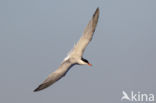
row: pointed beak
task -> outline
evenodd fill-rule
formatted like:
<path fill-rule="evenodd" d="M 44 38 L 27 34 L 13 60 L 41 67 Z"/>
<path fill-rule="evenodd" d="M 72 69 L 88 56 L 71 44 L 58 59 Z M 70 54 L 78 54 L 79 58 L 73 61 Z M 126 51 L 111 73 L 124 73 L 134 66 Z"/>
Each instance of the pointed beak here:
<path fill-rule="evenodd" d="M 92 66 L 92 64 L 88 63 L 89 66 Z"/>

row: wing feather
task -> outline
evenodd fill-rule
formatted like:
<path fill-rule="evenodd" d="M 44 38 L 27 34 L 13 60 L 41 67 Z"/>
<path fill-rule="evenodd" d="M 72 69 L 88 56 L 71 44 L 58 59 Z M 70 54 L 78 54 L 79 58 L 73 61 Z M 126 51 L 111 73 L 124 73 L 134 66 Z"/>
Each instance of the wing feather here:
<path fill-rule="evenodd" d="M 88 44 L 92 39 L 94 32 L 95 31 L 99 16 L 99 9 L 98 7 L 93 15 L 92 19 L 90 20 L 87 26 L 84 31 L 82 36 L 75 46 L 74 47 L 70 54 L 68 55 L 73 55 L 82 56 L 84 51 Z"/>
<path fill-rule="evenodd" d="M 63 62 L 57 70 L 53 72 L 44 80 L 42 84 L 39 85 L 34 91 L 34 92 L 39 91 L 48 87 L 60 79 L 64 76 L 65 76 L 65 75 L 68 71 L 74 64 L 71 63 L 70 60 L 67 60 Z"/>

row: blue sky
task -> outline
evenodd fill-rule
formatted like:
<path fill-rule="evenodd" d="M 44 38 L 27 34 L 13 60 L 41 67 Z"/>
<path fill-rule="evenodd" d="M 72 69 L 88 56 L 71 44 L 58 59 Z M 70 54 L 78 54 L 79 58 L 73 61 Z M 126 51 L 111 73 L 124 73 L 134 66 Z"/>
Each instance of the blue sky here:
<path fill-rule="evenodd" d="M 156 71 L 156 45 L 156 12 L 155 0 L 79 0 L 75 1 L 71 0 L 62 1 L 56 0 L 1 0 L 0 3 L 0 77 L 1 86 L 0 91 L 0 102 L 5 103 L 13 102 L 14 103 L 35 103 L 52 102 L 63 103 L 61 102 L 70 103 L 91 103 L 100 102 L 121 103 L 120 99 L 122 95 L 123 90 L 128 92 L 132 91 L 140 91 L 144 93 L 152 93 L 156 94 L 156 84 L 154 80 Z M 100 7 L 100 16 L 94 37 L 92 41 L 87 48 L 84 54 L 84 58 L 88 59 L 93 65 L 93 67 L 83 66 L 76 66 L 71 69 L 65 77 L 50 87 L 40 92 L 34 93 L 33 91 L 50 73 L 56 69 L 70 50 L 80 37 L 84 29 L 97 7 Z"/>

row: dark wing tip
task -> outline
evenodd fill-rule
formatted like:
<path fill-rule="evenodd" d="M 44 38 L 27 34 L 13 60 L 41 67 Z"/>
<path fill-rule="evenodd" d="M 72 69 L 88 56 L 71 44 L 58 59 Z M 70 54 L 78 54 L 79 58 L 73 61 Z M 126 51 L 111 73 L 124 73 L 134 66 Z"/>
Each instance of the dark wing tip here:
<path fill-rule="evenodd" d="M 32 91 L 35 92 L 42 90 L 41 87 L 43 86 L 39 85 L 35 90 Z"/>
<path fill-rule="evenodd" d="M 99 12 L 99 7 L 97 7 L 96 12 Z"/>
<path fill-rule="evenodd" d="M 44 89 L 48 87 L 50 85 L 42 84 L 38 86 L 33 92 L 36 92 Z"/>
<path fill-rule="evenodd" d="M 99 16 L 99 8 L 98 6 L 93 16 L 94 18 L 96 15 Z"/>
<path fill-rule="evenodd" d="M 94 33 L 98 20 L 100 11 L 99 8 L 100 7 L 98 7 L 93 15 L 92 20 L 92 28 L 93 26 L 92 32 Z"/>
<path fill-rule="evenodd" d="M 34 91 L 33 89 L 33 92 L 37 92 L 38 91 L 37 87 Z"/>

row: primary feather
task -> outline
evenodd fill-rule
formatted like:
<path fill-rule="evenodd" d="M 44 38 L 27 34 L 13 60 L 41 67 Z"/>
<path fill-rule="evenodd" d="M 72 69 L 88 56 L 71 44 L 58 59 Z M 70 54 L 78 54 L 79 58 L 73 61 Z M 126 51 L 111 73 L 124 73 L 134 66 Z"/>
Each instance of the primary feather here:
<path fill-rule="evenodd" d="M 99 16 L 99 9 L 98 7 L 93 15 L 92 19 L 90 20 L 88 24 L 83 33 L 83 34 L 80 39 L 74 47 L 70 54 L 72 56 L 73 55 L 77 55 L 81 57 L 82 56 L 84 51 L 88 44 L 92 39 L 94 32 L 95 31 Z"/>
<path fill-rule="evenodd" d="M 43 83 L 38 86 L 34 91 L 34 92 L 37 91 L 41 90 L 48 87 L 54 83 L 58 80 L 62 78 L 64 75 L 65 77 L 66 72 L 72 67 L 72 62 L 71 64 L 70 60 L 67 60 L 63 62 L 58 69 L 50 74 L 43 82 Z"/>

